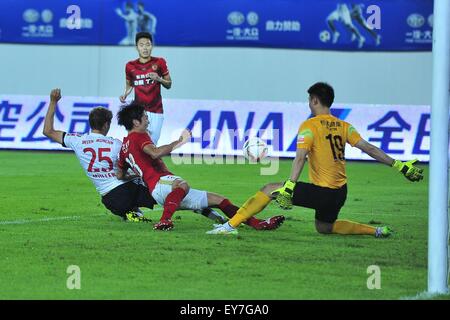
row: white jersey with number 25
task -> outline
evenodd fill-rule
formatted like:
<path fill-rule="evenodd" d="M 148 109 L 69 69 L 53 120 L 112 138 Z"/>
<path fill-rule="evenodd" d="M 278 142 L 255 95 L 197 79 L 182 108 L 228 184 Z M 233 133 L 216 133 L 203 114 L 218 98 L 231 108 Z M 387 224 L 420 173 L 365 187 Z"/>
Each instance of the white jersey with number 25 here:
<path fill-rule="evenodd" d="M 86 174 L 94 184 L 98 192 L 103 195 L 127 181 L 118 180 L 115 173 L 116 171 L 119 152 L 122 144 L 120 140 L 110 137 L 95 133 L 83 134 L 69 133 L 64 136 L 63 146 L 72 149 L 75 153 Z"/>

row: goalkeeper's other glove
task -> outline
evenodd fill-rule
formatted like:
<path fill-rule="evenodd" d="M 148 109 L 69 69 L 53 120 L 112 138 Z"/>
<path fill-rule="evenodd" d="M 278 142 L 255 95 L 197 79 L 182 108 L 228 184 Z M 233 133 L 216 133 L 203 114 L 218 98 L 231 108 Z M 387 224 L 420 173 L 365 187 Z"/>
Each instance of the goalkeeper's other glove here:
<path fill-rule="evenodd" d="M 274 190 L 271 194 L 275 196 L 276 196 L 275 200 L 278 205 L 284 210 L 288 210 L 292 209 L 292 203 L 293 191 L 296 183 L 290 180 L 287 180 L 281 188 Z"/>
<path fill-rule="evenodd" d="M 419 181 L 423 179 L 423 169 L 414 166 L 414 164 L 419 160 L 415 159 L 406 162 L 398 161 L 400 160 L 395 160 L 392 165 L 392 166 L 405 176 L 408 180 L 413 181 Z"/>

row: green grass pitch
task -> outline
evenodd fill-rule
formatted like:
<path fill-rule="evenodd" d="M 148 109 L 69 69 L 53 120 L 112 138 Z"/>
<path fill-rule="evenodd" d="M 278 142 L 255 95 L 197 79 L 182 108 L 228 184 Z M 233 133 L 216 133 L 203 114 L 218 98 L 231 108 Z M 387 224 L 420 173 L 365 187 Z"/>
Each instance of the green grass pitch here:
<path fill-rule="evenodd" d="M 189 211 L 176 212 L 174 216 L 175 229 L 171 232 L 157 232 L 152 230 L 152 224 L 122 222 L 104 208 L 97 193 L 72 153 L 50 153 L 1 151 L 0 156 L 0 241 L 1 245 L 0 266 L 0 299 L 296 299 L 399 299 L 413 296 L 427 289 L 427 247 L 428 167 L 424 164 L 426 178 L 422 183 L 410 183 L 394 170 L 380 164 L 353 162 L 348 163 L 349 191 L 347 201 L 339 217 L 364 223 L 387 224 L 395 230 L 394 237 L 379 240 L 369 236 L 319 235 L 314 228 L 314 214 L 312 210 L 296 207 L 292 210 L 282 212 L 273 203 L 258 216 L 266 218 L 272 215 L 283 213 L 288 218 L 281 228 L 275 231 L 255 231 L 246 226 L 239 227 L 239 236 L 211 236 L 204 233 L 212 228 L 212 221 Z M 233 203 L 240 205 L 266 183 L 284 180 L 289 174 L 291 161 L 281 160 L 279 172 L 276 176 L 261 176 L 259 165 L 244 164 L 240 165 L 174 165 L 167 157 L 165 161 L 174 174 L 182 176 L 193 187 L 226 195 Z M 81 273 L 81 289 L 69 290 L 66 285 L 69 275 L 67 268 L 71 265 L 79 266 Z M 372 276 L 366 272 L 370 265 L 379 266 L 381 273 L 381 289 L 367 289 L 367 279 Z M 145 210 L 145 215 L 155 221 L 162 215 L 159 207 L 155 212 Z M 307 180 L 305 171 L 301 180 Z"/>

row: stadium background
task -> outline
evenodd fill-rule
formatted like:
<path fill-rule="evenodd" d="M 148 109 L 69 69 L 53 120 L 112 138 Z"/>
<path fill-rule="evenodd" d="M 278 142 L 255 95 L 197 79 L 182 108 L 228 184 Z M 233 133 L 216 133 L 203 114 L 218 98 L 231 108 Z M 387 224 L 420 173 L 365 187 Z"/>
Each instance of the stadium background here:
<path fill-rule="evenodd" d="M 312 45 L 308 48 L 289 49 L 277 44 L 256 46 L 244 44 L 202 46 L 183 43 L 169 46 L 159 45 L 157 40 L 152 55 L 165 57 L 174 83 L 172 90 L 163 90 L 163 100 L 178 99 L 194 100 L 300 102 L 307 102 L 306 90 L 313 82 L 326 81 L 333 85 L 338 103 L 349 104 L 409 106 L 431 104 L 431 48 L 382 50 L 372 47 L 337 50 L 331 46 L 320 51 Z M 365 189 L 350 199 L 356 203 L 364 199 L 366 207 L 361 214 L 351 201 L 349 216 L 364 221 L 394 223 L 401 232 L 393 247 L 385 242 L 376 251 L 372 246 L 372 239 L 363 239 L 357 253 L 350 253 L 349 261 L 358 261 L 357 255 L 374 254 L 378 263 L 390 270 L 391 290 L 374 293 L 366 288 L 355 290 L 340 283 L 336 294 L 330 294 L 340 276 L 334 275 L 321 290 L 311 293 L 312 288 L 304 277 L 296 283 L 305 282 L 304 290 L 297 291 L 293 286 L 278 295 L 254 286 L 241 293 L 227 289 L 209 296 L 203 281 L 190 297 L 188 289 L 179 293 L 147 294 L 133 287 L 125 289 L 125 298 L 219 298 L 285 298 L 290 299 L 325 298 L 378 299 L 411 296 L 425 288 L 426 270 L 426 223 L 427 181 L 421 185 L 411 187 L 397 177 L 392 184 L 397 186 L 383 190 L 379 186 L 369 190 L 362 186 L 374 180 L 379 184 L 390 179 L 389 169 L 373 164 L 353 164 L 355 169 L 350 166 L 349 173 L 355 184 Z M 47 96 L 52 88 L 61 87 L 63 96 L 116 98 L 122 93 L 124 86 L 124 67 L 126 62 L 136 58 L 136 52 L 132 46 L 80 44 L 26 44 L 26 40 L 6 42 L 3 35 L 0 46 L 0 67 L 4 76 L 0 78 L 0 95 L 13 99 L 15 95 Z M 131 232 L 111 218 L 103 215 L 94 221 L 89 205 L 101 212 L 95 192 L 78 168 L 74 159 L 54 159 L 65 155 L 2 152 L 3 162 L 12 166 L 1 171 L 4 182 L 13 183 L 16 190 L 29 190 L 28 196 L 37 201 L 35 207 L 21 204 L 27 198 L 22 195 L 5 197 L 1 218 L 3 222 L 37 220 L 51 217 L 48 223 L 37 222 L 37 229 L 26 223 L 2 223 L 5 241 L 17 234 L 30 232 L 35 236 L 43 236 L 37 240 L 45 248 L 45 233 L 54 228 L 70 228 L 75 238 L 76 230 L 94 225 L 103 228 L 101 219 L 107 220 L 106 224 L 121 233 Z M 101 287 L 87 293 L 59 292 L 53 284 L 44 285 L 36 280 L 44 289 L 25 289 L 25 269 L 26 252 L 16 255 L 18 268 L 16 285 L 7 282 L 1 298 L 117 298 L 121 295 L 114 291 L 109 295 Z M 30 182 L 40 184 L 42 177 L 49 178 L 46 172 L 54 170 L 49 164 L 60 165 L 67 162 L 71 164 L 67 177 L 77 177 L 78 189 L 68 180 L 58 181 L 50 179 L 41 186 L 43 190 L 27 189 Z M 173 170 L 178 171 L 203 187 L 215 190 L 218 186 L 204 182 L 217 172 L 209 166 L 181 169 L 173 165 Z M 298 226 L 294 225 L 299 216 L 289 216 L 294 227 L 281 237 L 298 240 L 295 230 L 302 234 L 300 240 L 314 247 L 314 242 L 308 242 L 307 237 L 319 237 L 303 223 L 311 223 L 311 214 Z M 197 223 L 198 217 L 187 217 L 185 229 L 180 228 L 184 240 L 193 236 L 199 248 L 208 244 L 201 236 L 208 224 L 202 220 L 199 228 L 188 231 L 188 227 Z M 252 182 L 239 181 L 240 188 L 255 190 L 268 180 L 263 177 L 254 178 L 258 170 L 239 165 L 243 177 Z M 70 191 L 84 196 L 75 196 L 80 207 L 75 209 L 65 200 L 59 199 L 51 182 L 70 186 Z M 432 9 L 432 1 L 414 1 L 412 8 L 402 7 L 402 17 L 424 12 L 425 20 Z M 346 254 L 345 249 L 353 240 L 329 238 L 316 250 L 325 250 L 338 244 L 340 254 Z M 229 194 L 239 203 L 245 200 L 247 195 L 239 193 L 231 186 L 222 186 L 219 191 Z M 254 246 L 265 237 L 277 237 L 276 233 L 259 235 L 249 231 L 245 241 Z M 34 168 L 28 167 L 24 178 L 20 161 L 25 157 L 35 164 Z M 278 180 L 283 180 L 289 169 L 289 163 L 282 163 Z M 294 274 L 298 261 L 290 261 L 284 272 Z M 57 217 L 75 216 L 79 217 L 64 224 L 64 219 L 51 222 L 53 215 Z M 325 19 L 331 10 L 315 13 L 322 17 L 321 28 L 326 29 Z M 108 27 L 125 32 L 124 23 L 120 21 Z M 106 6 L 123 7 L 123 1 L 105 1 Z M 373 2 L 380 6 L 383 20 L 383 1 L 359 1 L 368 5 Z M 20 15 L 13 27 L 21 29 L 25 23 Z M 360 180 L 368 170 L 381 175 Z M 233 242 L 227 239 L 222 249 L 232 250 Z M 17 1 L 22 6 L 33 8 L 34 4 L 30 1 Z M 146 237 L 147 230 L 139 226 L 139 236 Z M 362 281 L 365 286 L 366 271 L 360 267 Z M 408 226 L 413 229 L 418 238 L 411 239 Z M 378 251 L 382 248 L 390 253 L 387 259 Z M 324 1 L 331 8 L 341 1 Z M 153 1 L 160 10 L 164 7 L 163 1 Z M 312 261 L 305 270 L 313 270 L 317 262 Z M 322 257 L 318 265 L 336 257 Z M 386 213 L 390 210 L 398 213 L 394 219 Z M 14 242 L 29 241 L 26 237 L 18 237 Z M 244 265 L 254 265 L 254 261 L 239 261 Z M 9 26 L 0 24 L 2 35 Z M 76 256 L 68 247 L 64 254 Z M 240 11 L 238 2 L 234 2 L 234 11 Z M 287 257 L 296 250 L 287 247 Z M 152 2 L 144 0 L 150 12 Z M 402 243 L 407 239 L 413 241 L 405 247 Z M 9 259 L 14 259 L 15 252 L 9 251 Z M 376 211 L 385 211 L 379 220 Z M 364 257 L 364 266 L 373 263 Z M 175 289 L 180 290 L 178 283 L 170 283 Z M 388 197 L 396 193 L 398 202 Z M 203 180 L 193 178 L 201 172 Z M 229 272 L 228 268 L 220 268 L 221 273 Z M 382 25 L 382 30 L 395 25 Z M 173 258 L 180 264 L 180 255 Z M 271 208 L 267 213 L 274 213 L 277 209 Z M 405 2 L 396 1 L 400 8 Z M 40 203 L 43 195 L 45 199 L 54 198 Z M 228 169 L 222 169 L 229 174 L 234 174 Z M 8 14 L 8 10 L 2 10 L 2 15 Z M 339 266 L 345 271 L 346 263 Z M 263 1 L 266 10 L 271 8 Z M 240 284 L 232 282 L 231 288 Z M 397 44 L 405 41 L 400 37 Z M 395 255 L 403 256 L 396 261 Z M 6 1 L 1 5 L 12 5 Z M 416 198 L 410 202 L 411 194 Z M 5 183 L 1 189 L 8 189 Z M 280 279 L 274 276 L 274 283 Z M 174 262 L 169 259 L 164 264 Z"/>
<path fill-rule="evenodd" d="M 309 115 L 305 104 L 292 107 L 288 103 L 306 103 L 306 89 L 313 83 L 325 79 L 334 86 L 336 93 L 336 107 L 347 109 L 350 118 L 340 117 L 351 122 L 368 138 L 383 139 L 381 146 L 384 151 L 397 150 L 391 154 L 405 161 L 413 156 L 427 162 L 429 145 L 429 122 L 423 108 L 415 115 L 409 112 L 411 106 L 429 106 L 431 97 L 431 40 L 426 37 L 432 30 L 432 7 L 430 1 L 393 2 L 373 1 L 378 6 L 382 27 L 377 32 L 381 37 L 381 45 L 377 46 L 369 33 L 355 23 L 366 40 L 363 48 L 358 48 L 341 21 L 334 22 L 341 34 L 337 43 L 320 41 L 322 32 L 330 32 L 325 19 L 341 2 L 324 0 L 309 7 L 306 3 L 280 0 L 283 10 L 272 12 L 273 5 L 266 1 L 241 4 L 237 1 L 217 1 L 211 2 L 193 1 L 200 6 L 194 11 L 186 4 L 174 6 L 175 0 L 165 4 L 160 1 L 144 2 L 146 10 L 154 12 L 158 22 L 155 29 L 156 46 L 152 55 L 165 57 L 175 84 L 171 90 L 163 90 L 167 114 L 161 143 L 169 143 L 175 130 L 192 123 L 200 107 L 211 112 L 211 129 L 218 129 L 222 111 L 232 111 L 237 118 L 237 129 L 243 130 L 250 112 L 256 110 L 256 117 L 251 129 L 257 129 L 270 118 L 269 112 L 280 112 L 283 116 L 284 150 L 273 155 L 293 157 L 293 140 L 299 121 Z M 63 105 L 64 128 L 82 133 L 88 130 L 87 126 L 72 126 L 77 101 L 89 103 L 92 108 L 96 103 L 104 103 L 96 97 L 108 98 L 107 105 L 116 111 L 120 104 L 116 98 L 123 92 L 124 63 L 136 57 L 135 49 L 118 44 L 127 33 L 126 24 L 114 11 L 124 9 L 125 1 L 100 1 L 93 4 L 79 0 L 81 21 L 92 21 L 80 25 L 81 29 L 67 29 L 67 22 L 71 14 L 64 11 L 72 3 L 61 1 L 58 5 L 44 2 L 31 6 L 25 1 L 3 1 L 1 42 L 16 42 L 2 45 L 2 68 L 8 76 L 0 80 L 2 100 L 14 104 L 23 104 L 18 123 L 13 121 L 18 112 L 3 104 L 2 136 L 3 148 L 38 149 L 58 148 L 42 139 L 39 125 L 34 127 L 44 110 L 36 111 L 48 95 L 49 88 L 60 87 L 66 97 L 85 97 Z M 180 151 L 196 153 L 240 154 L 241 145 L 235 146 L 224 145 L 212 151 L 194 144 Z M 228 40 L 229 32 L 237 29 L 241 32 L 256 29 L 258 39 Z M 299 30 L 269 31 L 269 22 L 299 23 Z M 347 148 L 347 158 L 352 159 L 366 159 L 360 153 Z M 111 134 L 120 139 L 125 132 L 113 124 Z M 185 17 L 178 26 L 167 21 L 181 14 Z M 26 103 L 15 95 L 34 95 Z M 362 112 L 354 117 L 353 106 L 361 106 Z M 182 105 L 186 105 L 184 114 L 176 112 Z M 384 118 L 391 111 L 398 116 Z M 213 22 L 206 14 L 212 9 Z M 204 132 L 198 133 L 192 128 L 195 136 L 203 136 Z M 363 10 L 373 3 L 365 2 Z M 183 116 L 173 122 L 174 115 Z M 243 20 L 234 22 L 239 15 Z M 158 46 L 167 42 L 170 46 Z M 364 109 L 374 110 L 366 114 Z M 300 50 L 286 49 L 290 46 Z M 181 27 L 184 32 L 175 32 Z M 84 112 L 85 124 L 88 115 Z M 249 106 L 245 102 L 256 102 Z M 288 9 L 296 10 L 294 15 Z M 302 112 L 300 118 L 293 118 Z M 375 114 L 377 104 L 379 113 Z M 197 23 L 202 18 L 206 21 Z"/>

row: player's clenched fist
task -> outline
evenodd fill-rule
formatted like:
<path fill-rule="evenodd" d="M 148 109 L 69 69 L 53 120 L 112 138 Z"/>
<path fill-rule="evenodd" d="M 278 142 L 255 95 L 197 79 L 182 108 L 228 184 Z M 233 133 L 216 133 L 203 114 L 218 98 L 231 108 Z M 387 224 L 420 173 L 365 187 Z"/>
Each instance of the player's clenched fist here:
<path fill-rule="evenodd" d="M 58 89 L 53 89 L 50 94 L 50 97 L 51 101 L 56 102 L 60 100 L 61 98 L 61 91 L 58 87 Z"/>

